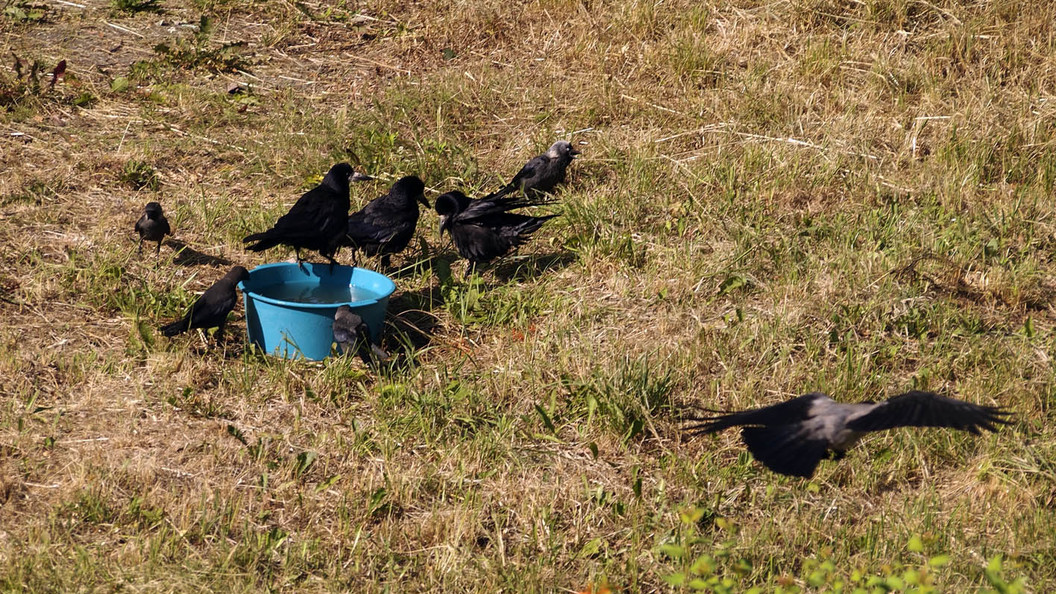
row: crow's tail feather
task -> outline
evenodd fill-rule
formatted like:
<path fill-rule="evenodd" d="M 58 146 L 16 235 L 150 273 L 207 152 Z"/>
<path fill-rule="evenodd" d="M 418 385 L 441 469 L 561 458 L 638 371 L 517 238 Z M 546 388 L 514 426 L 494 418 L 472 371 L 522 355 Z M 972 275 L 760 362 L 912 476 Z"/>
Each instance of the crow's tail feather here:
<path fill-rule="evenodd" d="M 250 235 L 242 239 L 245 244 L 253 241 L 257 241 L 256 245 L 248 246 L 246 249 L 250 251 L 262 251 L 279 245 L 280 241 L 278 238 L 273 237 L 267 232 L 263 232 Z"/>
<path fill-rule="evenodd" d="M 168 337 L 172 337 L 187 331 L 190 325 L 187 319 L 185 318 L 161 327 L 160 330 L 163 335 Z"/>

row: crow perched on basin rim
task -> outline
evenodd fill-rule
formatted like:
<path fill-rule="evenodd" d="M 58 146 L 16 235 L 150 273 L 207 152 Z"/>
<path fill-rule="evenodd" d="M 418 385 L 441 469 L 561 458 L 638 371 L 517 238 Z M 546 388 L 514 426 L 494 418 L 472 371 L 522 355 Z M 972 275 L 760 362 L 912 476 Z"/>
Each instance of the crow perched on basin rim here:
<path fill-rule="evenodd" d="M 302 195 L 288 212 L 279 219 L 271 229 L 244 237 L 243 242 L 258 242 L 246 248 L 251 251 L 262 251 L 278 245 L 286 245 L 294 248 L 298 264 L 302 261 L 299 253 L 301 249 L 317 251 L 330 262 L 331 266 L 335 264 L 334 256 L 344 236 L 350 202 L 349 187 L 350 182 L 372 178 L 355 172 L 348 163 L 339 163 L 332 167 L 319 185 Z"/>
<path fill-rule="evenodd" d="M 697 434 L 713 433 L 735 426 L 742 426 L 742 439 L 754 456 L 772 471 L 791 476 L 811 477 L 821 459 L 828 455 L 837 460 L 866 433 L 899 427 L 947 427 L 979 434 L 981 429 L 996 431 L 997 426 L 1010 422 L 1004 418 L 1011 413 L 996 407 L 982 406 L 928 392 L 911 391 L 878 403 L 870 402 L 847 404 L 835 402 L 823 393 L 814 392 L 772 406 L 690 419 L 697 423 L 686 428 Z"/>

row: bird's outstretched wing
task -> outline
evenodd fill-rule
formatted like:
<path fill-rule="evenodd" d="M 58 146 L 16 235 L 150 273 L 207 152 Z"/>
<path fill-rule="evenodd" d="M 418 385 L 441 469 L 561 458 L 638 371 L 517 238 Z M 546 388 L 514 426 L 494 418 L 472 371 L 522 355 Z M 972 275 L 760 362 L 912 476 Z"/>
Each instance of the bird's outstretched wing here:
<path fill-rule="evenodd" d="M 918 391 L 911 391 L 891 398 L 885 402 L 880 403 L 867 412 L 856 418 L 852 417 L 848 421 L 848 428 L 859 432 L 874 431 L 906 426 L 923 427 L 947 427 L 967 431 L 973 434 L 979 434 L 981 429 L 995 431 L 998 425 L 1010 423 L 1007 417 L 1010 413 L 997 407 L 983 406 L 960 400 L 945 397 L 934 393 Z"/>
<path fill-rule="evenodd" d="M 697 434 L 705 434 L 717 432 L 736 425 L 759 426 L 768 427 L 802 422 L 808 416 L 810 409 L 819 395 L 815 394 L 807 394 L 788 401 L 765 407 L 709 416 L 690 416 L 686 418 L 696 423 L 685 428 Z"/>

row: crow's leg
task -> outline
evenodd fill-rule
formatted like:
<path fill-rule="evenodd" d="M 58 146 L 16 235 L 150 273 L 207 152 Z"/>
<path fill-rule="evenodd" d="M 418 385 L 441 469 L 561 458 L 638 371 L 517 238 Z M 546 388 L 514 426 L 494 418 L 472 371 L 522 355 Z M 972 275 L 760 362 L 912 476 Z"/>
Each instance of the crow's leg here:
<path fill-rule="evenodd" d="M 304 261 L 300 257 L 299 252 L 299 248 L 295 248 L 295 258 L 299 269 L 307 274 L 310 273 L 304 265 Z"/>

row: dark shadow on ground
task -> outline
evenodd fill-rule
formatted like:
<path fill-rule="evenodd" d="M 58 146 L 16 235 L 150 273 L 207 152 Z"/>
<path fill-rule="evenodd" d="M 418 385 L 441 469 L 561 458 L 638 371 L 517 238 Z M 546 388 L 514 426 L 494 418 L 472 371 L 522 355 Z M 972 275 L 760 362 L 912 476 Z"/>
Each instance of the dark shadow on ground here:
<path fill-rule="evenodd" d="M 197 251 L 182 241 L 174 239 L 169 239 L 165 242 L 175 251 L 173 259 L 175 264 L 183 266 L 197 266 L 201 265 L 222 266 L 229 266 L 233 263 L 227 258 L 214 256 Z"/>
<path fill-rule="evenodd" d="M 417 350 L 427 347 L 431 342 L 441 321 L 430 311 L 437 305 L 443 303 L 439 286 L 430 286 L 414 292 L 404 292 L 389 300 L 385 346 L 389 352 L 409 349 Z"/>
<path fill-rule="evenodd" d="M 570 251 L 563 251 L 557 253 L 507 257 L 494 265 L 493 272 L 496 278 L 502 282 L 533 280 L 549 272 L 556 272 L 570 265 L 577 260 L 577 255 Z M 482 269 L 479 265 L 478 271 Z"/>

